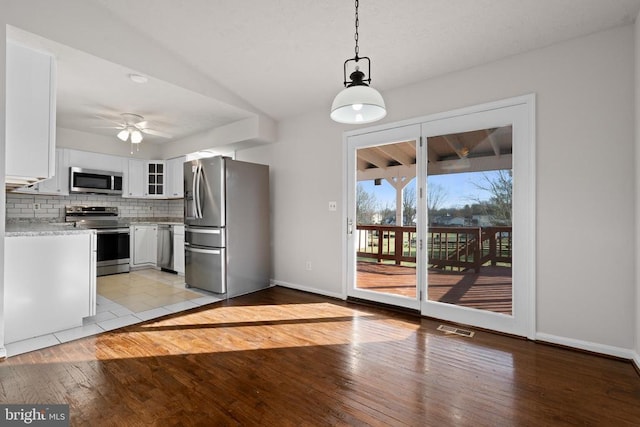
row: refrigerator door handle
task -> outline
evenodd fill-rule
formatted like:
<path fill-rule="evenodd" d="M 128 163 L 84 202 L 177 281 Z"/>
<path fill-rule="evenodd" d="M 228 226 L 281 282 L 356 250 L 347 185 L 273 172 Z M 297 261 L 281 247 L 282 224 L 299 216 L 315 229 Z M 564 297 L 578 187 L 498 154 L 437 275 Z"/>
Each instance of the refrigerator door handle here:
<path fill-rule="evenodd" d="M 199 253 L 216 255 L 220 255 L 221 251 L 217 249 L 202 249 L 193 247 L 187 244 L 185 244 L 185 250 L 191 252 Z"/>
<path fill-rule="evenodd" d="M 198 164 L 196 168 L 195 175 L 194 183 L 195 185 L 194 198 L 196 205 L 196 218 L 201 219 L 203 218 L 202 213 L 202 203 L 200 195 L 200 186 L 202 174 L 202 165 Z"/>
<path fill-rule="evenodd" d="M 197 173 L 199 165 L 196 165 L 192 170 L 193 177 L 192 178 L 192 190 L 193 198 L 192 196 L 193 210 L 193 217 L 198 220 L 198 206 L 196 189 L 197 185 Z"/>

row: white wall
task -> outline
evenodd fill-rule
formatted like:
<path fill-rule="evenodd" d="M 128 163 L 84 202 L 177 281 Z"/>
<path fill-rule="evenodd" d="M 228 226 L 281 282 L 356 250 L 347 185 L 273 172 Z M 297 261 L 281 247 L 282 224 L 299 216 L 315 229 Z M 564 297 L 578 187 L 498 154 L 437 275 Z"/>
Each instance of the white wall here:
<path fill-rule="evenodd" d="M 636 249 L 636 254 L 635 263 L 636 269 L 635 273 L 636 287 L 636 304 L 635 313 L 636 317 L 635 354 L 635 362 L 638 368 L 640 368 L 640 14 L 636 17 L 635 28 L 635 47 L 634 51 L 635 55 L 635 67 L 634 71 L 635 81 L 635 159 L 636 177 L 635 181 L 636 207 L 635 213 L 636 223 L 636 231 L 635 235 Z"/>
<path fill-rule="evenodd" d="M 342 142 L 341 129 L 332 123 L 327 114 L 311 114 L 282 122 L 278 130 L 280 142 L 255 149 L 238 151 L 236 159 L 270 164 L 272 240 L 272 276 L 277 282 L 298 288 L 341 298 L 344 294 L 342 284 L 342 244 L 341 240 L 342 196 Z M 329 212 L 328 201 L 339 202 L 337 212 Z M 307 261 L 311 262 L 311 272 L 304 269 Z"/>
<path fill-rule="evenodd" d="M 634 231 L 634 84 L 633 75 L 634 41 L 633 26 L 628 26 L 574 40 L 384 93 L 389 113 L 384 122 L 392 122 L 533 92 L 537 94 L 537 331 L 548 335 L 630 350 L 635 346 L 635 301 L 634 239 L 628 237 Z M 342 163 L 342 131 L 353 128 L 334 124 L 329 119 L 326 109 L 280 122 L 279 143 L 237 154 L 240 159 L 269 162 L 272 166 L 274 259 L 274 279 L 325 294 L 342 294 L 341 214 L 327 212 L 328 200 L 341 201 L 344 189 Z M 313 271 L 304 271 L 304 260 L 312 261 Z"/>
<path fill-rule="evenodd" d="M 0 292 L 0 359 L 6 356 L 6 352 L 4 346 L 4 251 L 5 217 L 5 193 L 3 190 L 0 195 Z M 5 121 L 6 112 L 5 109 L 6 102 L 5 95 L 5 84 L 0 84 L 0 153 L 2 153 L 0 164 L 0 179 L 4 189 L 5 173 Z M 0 42 L 0 78 L 0 82 L 6 82 L 5 71 L 6 43 Z M 0 14 L 0 41 L 5 40 L 6 38 L 6 26 L 3 21 L 2 14 Z"/>

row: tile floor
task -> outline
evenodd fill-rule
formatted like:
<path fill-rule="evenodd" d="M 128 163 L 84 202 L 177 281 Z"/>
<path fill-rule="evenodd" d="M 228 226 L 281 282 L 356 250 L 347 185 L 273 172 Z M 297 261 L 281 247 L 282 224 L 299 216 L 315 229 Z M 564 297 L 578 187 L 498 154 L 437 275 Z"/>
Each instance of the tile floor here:
<path fill-rule="evenodd" d="M 97 282 L 97 302 L 96 315 L 83 319 L 83 326 L 8 344 L 6 345 L 7 357 L 66 342 L 122 327 L 215 302 L 220 301 L 220 297 L 202 290 L 184 288 L 184 277 L 152 269 L 135 270 L 129 273 L 98 277 Z"/>

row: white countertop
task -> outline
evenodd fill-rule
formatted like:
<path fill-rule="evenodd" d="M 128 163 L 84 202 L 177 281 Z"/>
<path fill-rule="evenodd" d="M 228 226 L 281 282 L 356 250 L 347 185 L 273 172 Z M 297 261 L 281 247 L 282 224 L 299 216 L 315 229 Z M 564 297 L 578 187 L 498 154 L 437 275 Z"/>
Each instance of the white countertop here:
<path fill-rule="evenodd" d="M 75 228 L 72 223 L 30 223 L 28 224 L 7 224 L 5 235 L 6 237 L 29 236 L 44 236 L 63 235 L 84 234 L 95 233 L 95 230 L 80 228 Z"/>

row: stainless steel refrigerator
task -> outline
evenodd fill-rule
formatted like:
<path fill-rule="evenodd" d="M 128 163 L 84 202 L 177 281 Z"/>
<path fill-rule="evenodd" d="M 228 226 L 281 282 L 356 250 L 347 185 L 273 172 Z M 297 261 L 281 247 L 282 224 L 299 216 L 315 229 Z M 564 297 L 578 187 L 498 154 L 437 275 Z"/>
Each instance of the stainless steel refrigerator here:
<path fill-rule="evenodd" d="M 225 157 L 217 156 L 184 163 L 185 225 L 185 280 L 188 287 L 198 288 L 232 297 L 248 293 L 268 287 L 270 283 L 269 182 L 269 166 L 233 160 Z"/>

